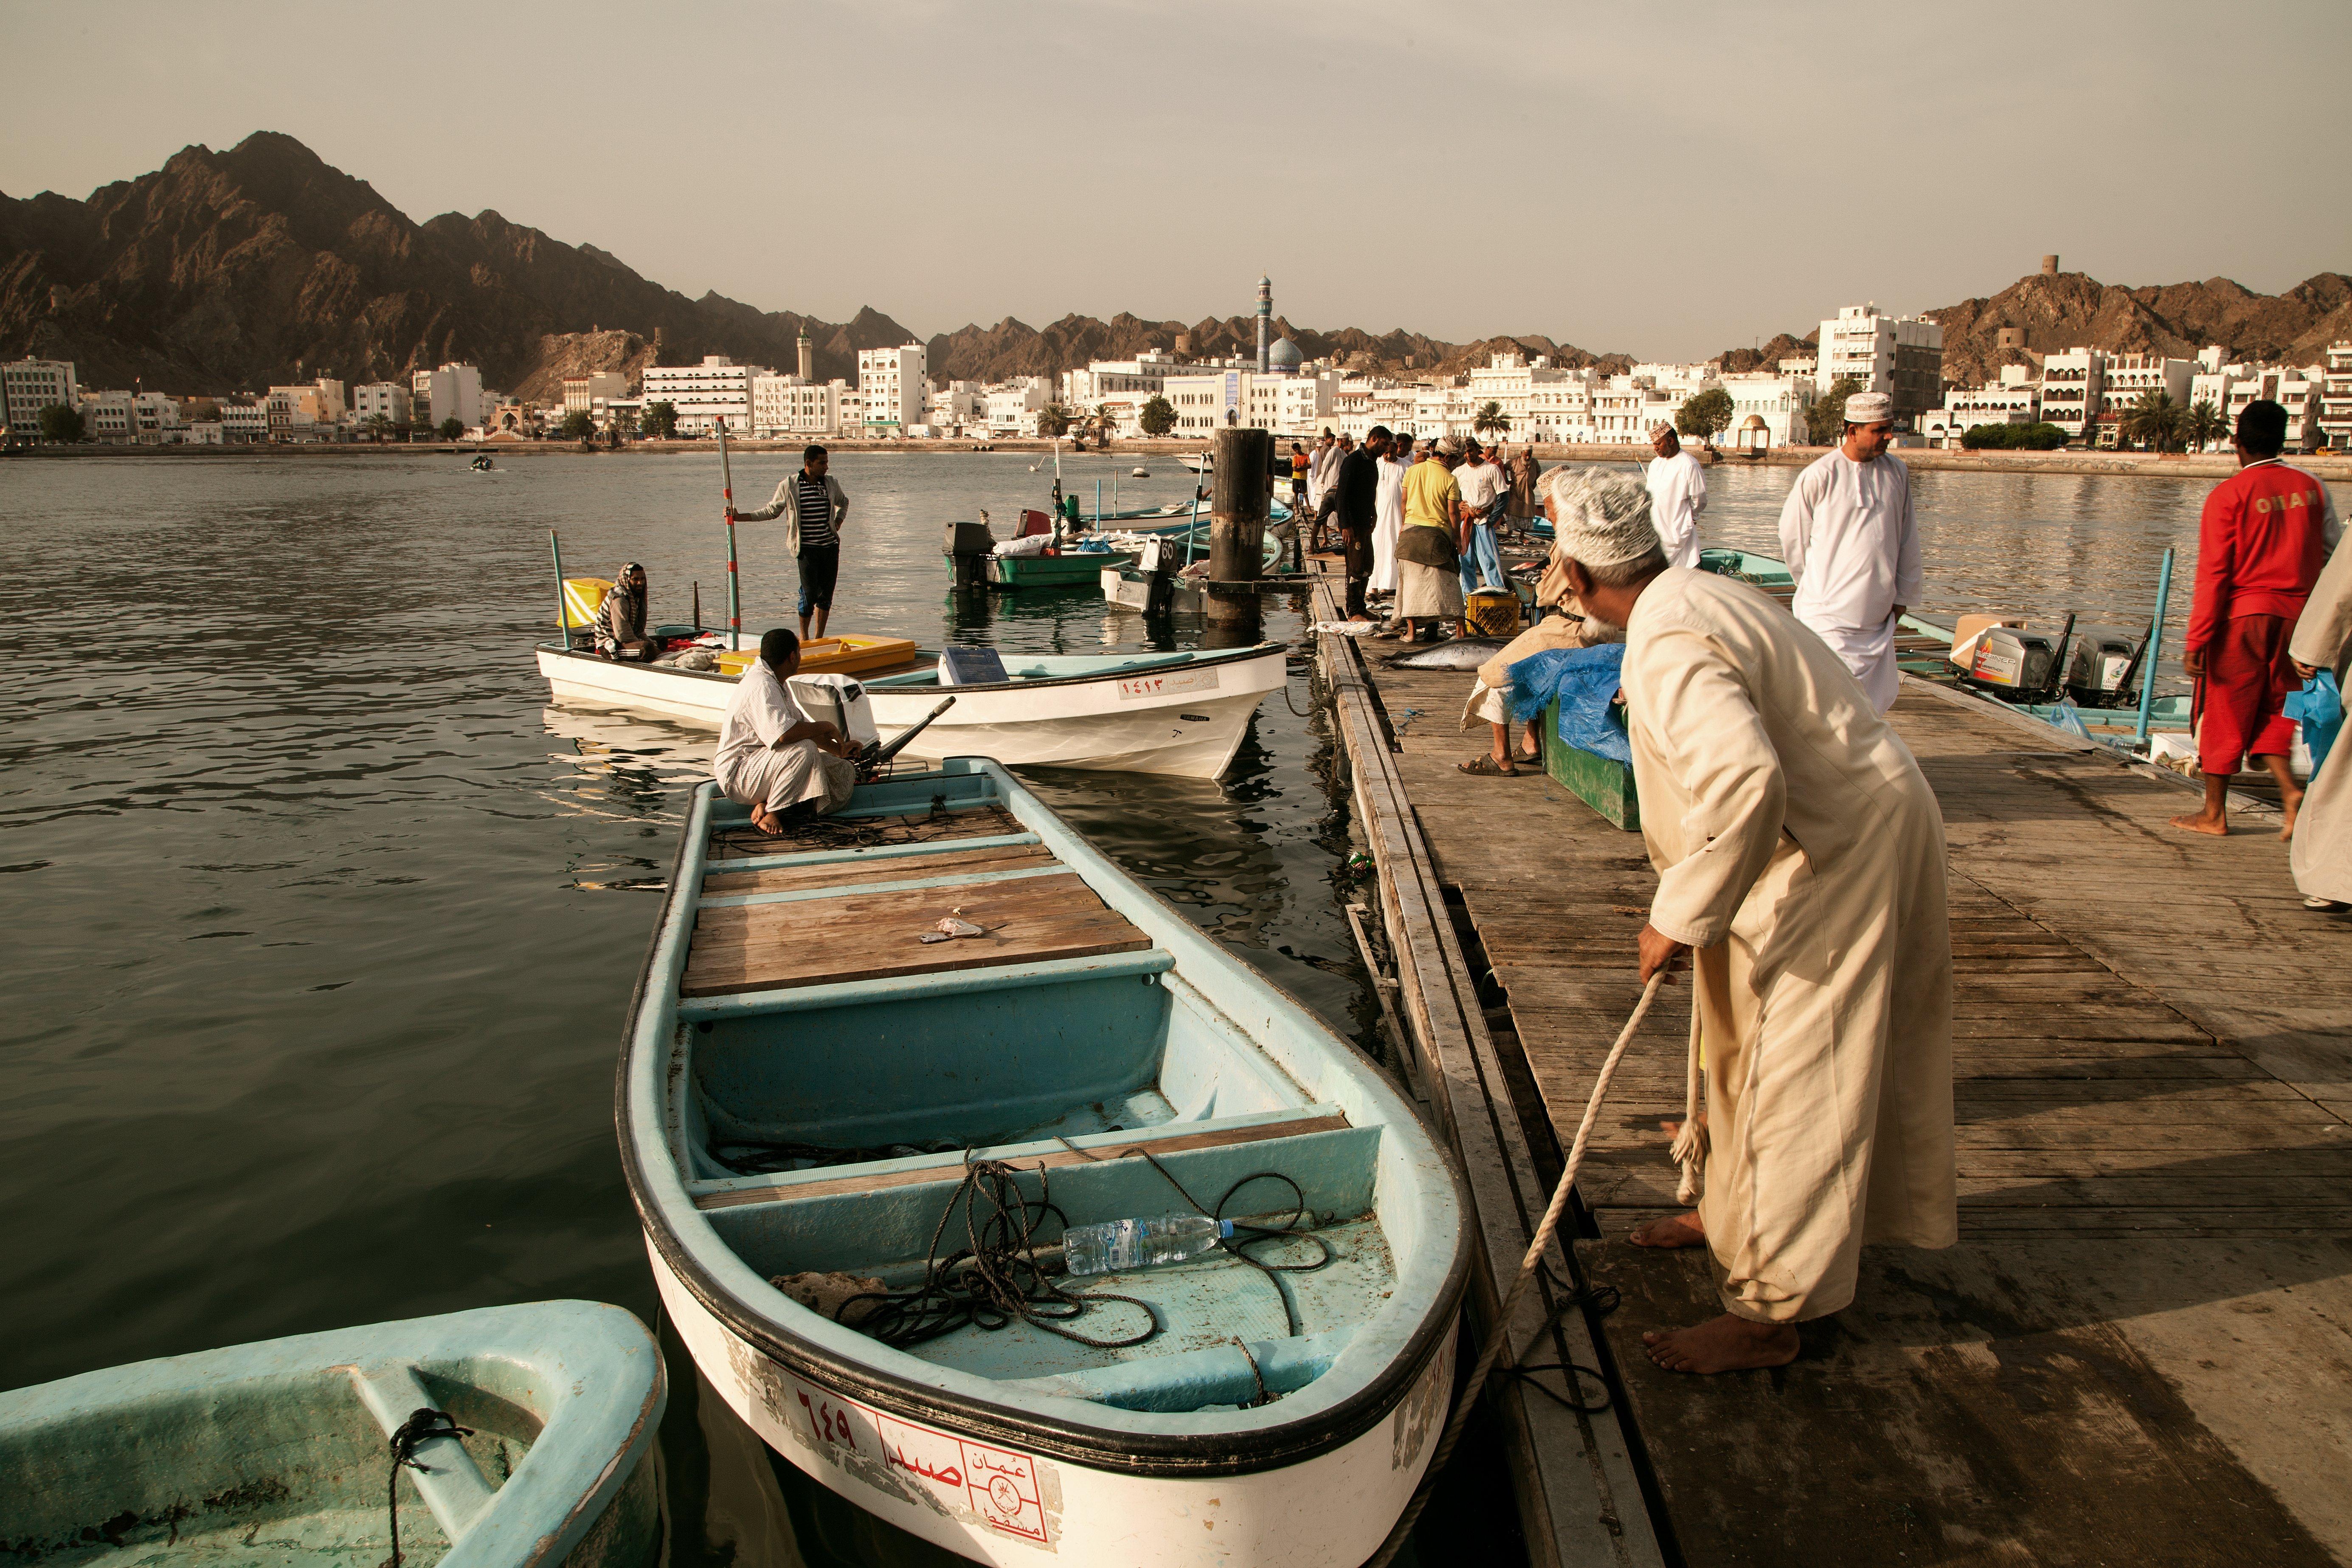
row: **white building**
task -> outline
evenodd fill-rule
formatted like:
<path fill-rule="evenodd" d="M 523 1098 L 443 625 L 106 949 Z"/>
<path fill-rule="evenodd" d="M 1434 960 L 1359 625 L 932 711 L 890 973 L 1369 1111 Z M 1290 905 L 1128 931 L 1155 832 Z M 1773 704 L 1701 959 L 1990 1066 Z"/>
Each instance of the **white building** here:
<path fill-rule="evenodd" d="M 2326 447 L 2339 452 L 2352 447 L 2352 341 L 2338 340 L 2327 346 L 2323 372 L 2322 408 L 2318 418 Z"/>
<path fill-rule="evenodd" d="M 2044 357 L 2040 388 L 2041 419 L 2066 432 L 2072 441 L 2081 439 L 2101 410 L 2106 354 L 2101 350 L 2077 346 L 2063 353 L 2050 353 Z"/>
<path fill-rule="evenodd" d="M 452 362 L 442 364 L 437 370 L 417 370 L 412 374 L 412 420 L 437 426 L 453 417 L 469 428 L 482 424 L 485 409 L 482 384 L 478 367 Z"/>
<path fill-rule="evenodd" d="M 83 418 L 85 440 L 107 444 L 131 444 L 136 440 L 137 426 L 133 395 L 128 391 L 84 391 L 80 395 L 79 409 Z"/>
<path fill-rule="evenodd" d="M 184 427 L 179 403 L 166 394 L 142 392 L 132 396 L 132 410 L 135 438 L 142 445 L 177 444 L 181 439 Z"/>
<path fill-rule="evenodd" d="M 1958 447 L 1968 431 L 1980 425 L 2025 425 L 2038 422 L 2041 416 L 2040 387 L 2025 365 L 2003 366 L 1998 379 L 1973 389 L 1954 389 L 1948 393 L 1943 408 L 1931 411 L 1915 423 L 1929 447 Z"/>
<path fill-rule="evenodd" d="M 1808 445 L 1811 439 L 1807 411 L 1817 395 L 1817 384 L 1811 375 L 1796 376 L 1759 371 L 1723 374 L 1717 383 L 1732 401 L 1732 421 L 1718 441 L 1738 451 L 1768 450 L 1780 447 Z"/>
<path fill-rule="evenodd" d="M 2121 416 L 2150 392 L 2163 392 L 2185 410 L 2190 404 L 2197 362 L 2141 353 L 2112 353 L 2105 355 L 2099 410 L 2095 417 L 2099 445 L 2111 447 L 2118 444 Z"/>
<path fill-rule="evenodd" d="M 696 437 L 711 434 L 717 419 L 724 416 L 731 432 L 752 430 L 751 385 L 754 378 L 773 374 L 763 367 L 739 365 L 724 355 L 706 355 L 699 364 L 691 366 L 647 366 L 644 372 L 642 396 L 644 403 L 667 402 L 677 411 L 677 435 Z"/>
<path fill-rule="evenodd" d="M 1130 361 L 1092 361 L 1086 369 L 1066 371 L 1062 375 L 1061 399 L 1068 407 L 1090 411 L 1098 405 L 1116 399 L 1141 402 L 1155 395 L 1163 395 L 1167 378 L 1181 369 L 1173 355 L 1148 350 Z"/>
<path fill-rule="evenodd" d="M 2275 401 L 2284 406 L 2288 420 L 2285 439 L 2286 452 L 2309 451 L 2319 438 L 2323 418 L 2325 372 L 2315 378 L 2308 369 L 2286 368 L 2256 369 L 2231 381 L 2221 410 L 2233 432 L 2247 405 L 2257 400 Z"/>
<path fill-rule="evenodd" d="M 964 380 L 950 381 L 945 387 L 928 391 L 925 401 L 925 423 L 938 435 L 959 435 L 986 425 L 986 392 L 982 384 Z"/>
<path fill-rule="evenodd" d="M 1039 431 L 1039 415 L 1052 400 L 1050 381 L 1045 376 L 1021 376 L 984 388 L 984 417 L 990 434 L 1008 437 L 1035 437 Z"/>
<path fill-rule="evenodd" d="M 80 395 L 73 362 L 26 359 L 0 364 L 0 424 L 16 438 L 36 438 L 38 431 L 38 416 L 42 408 L 56 405 L 73 409 L 79 404 Z"/>
<path fill-rule="evenodd" d="M 837 378 L 824 383 L 805 382 L 801 376 L 763 374 L 752 378 L 751 429 L 754 436 L 766 439 L 840 435 L 846 420 L 852 426 L 862 422 L 862 405 L 845 380 Z"/>
<path fill-rule="evenodd" d="M 351 389 L 351 413 L 354 423 L 364 425 L 379 418 L 388 425 L 404 426 L 411 422 L 413 397 L 410 388 L 394 381 L 354 384 Z"/>
<path fill-rule="evenodd" d="M 217 412 L 225 440 L 231 443 L 253 443 L 266 439 L 268 428 L 266 406 L 261 401 L 248 396 L 218 400 Z"/>
<path fill-rule="evenodd" d="M 628 397 L 629 386 L 626 374 L 617 371 L 601 371 L 562 378 L 562 411 L 568 416 L 574 413 L 585 413 L 596 417 L 600 426 L 612 400 Z"/>
<path fill-rule="evenodd" d="M 925 423 L 924 399 L 927 387 L 927 350 L 918 342 L 898 347 L 861 350 L 858 356 L 858 393 L 864 405 L 863 424 L 867 433 L 880 435 L 902 432 L 906 427 Z"/>
<path fill-rule="evenodd" d="M 1821 321 L 1815 375 L 1818 389 L 1824 394 L 1840 379 L 1853 378 L 1864 391 L 1886 394 L 1892 398 L 1896 420 L 1913 419 L 1942 403 L 1942 327 L 1928 320 L 1883 315 L 1874 303 L 1841 308 L 1836 318 Z"/>

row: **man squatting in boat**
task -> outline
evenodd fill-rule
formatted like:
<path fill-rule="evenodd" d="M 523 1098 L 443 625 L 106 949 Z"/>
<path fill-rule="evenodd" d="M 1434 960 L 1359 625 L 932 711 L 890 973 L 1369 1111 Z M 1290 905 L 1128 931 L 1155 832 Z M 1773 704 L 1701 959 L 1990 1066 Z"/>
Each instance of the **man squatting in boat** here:
<path fill-rule="evenodd" d="M 800 640 L 787 628 L 772 628 L 762 636 L 758 658 L 749 665 L 728 700 L 713 763 L 714 778 L 730 800 L 752 806 L 752 824 L 764 833 L 775 833 L 785 817 L 828 815 L 848 803 L 856 778 L 845 739 L 830 722 L 809 720 L 793 700 L 786 683 L 800 665 Z"/>
<path fill-rule="evenodd" d="M 1691 1049 L 1703 1054 L 1707 1117 L 1686 1121 L 1675 1152 L 1685 1163 L 1683 1202 L 1704 1176 L 1696 1211 L 1647 1222 L 1631 1238 L 1651 1247 L 1708 1247 L 1723 1273 L 1723 1315 L 1693 1326 L 1643 1335 L 1648 1355 L 1665 1370 L 1703 1373 L 1788 1363 L 1799 1352 L 1798 1323 L 1836 1312 L 1853 1300 L 1864 1241 L 1943 1247 L 1958 1239 L 1952 1071 L 1952 986 L 1944 843 L 1937 801 L 1911 755 L 1840 653 L 1751 585 L 1692 568 L 1668 568 L 1643 485 L 1627 476 L 1557 470 L 1545 478 L 1566 584 L 1600 628 L 1622 627 L 1626 645 L 1622 674 L 1644 841 L 1660 882 L 1638 943 L 1640 977 L 1690 967 L 1696 994 Z"/>
<path fill-rule="evenodd" d="M 593 629 L 595 647 L 605 657 L 618 660 L 650 662 L 659 654 L 661 645 L 647 633 L 648 586 L 645 568 L 636 562 L 625 563 L 597 610 Z"/>

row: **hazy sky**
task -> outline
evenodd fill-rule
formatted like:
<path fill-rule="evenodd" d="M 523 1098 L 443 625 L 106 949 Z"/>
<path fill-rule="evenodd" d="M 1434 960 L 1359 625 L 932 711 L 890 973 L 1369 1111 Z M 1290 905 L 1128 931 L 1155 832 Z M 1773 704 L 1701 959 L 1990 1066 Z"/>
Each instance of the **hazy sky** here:
<path fill-rule="evenodd" d="M 74 195 L 152 170 L 189 142 L 225 149 L 257 128 L 289 132 L 416 218 L 490 207 L 568 242 L 594 242 L 664 285 L 840 321 L 870 303 L 923 335 L 1013 314 L 1035 326 L 1068 311 L 1184 319 L 1247 312 L 1259 273 L 1273 275 L 1277 310 L 1304 326 L 1415 329 L 1452 340 L 1537 331 L 1596 351 L 1689 359 L 1814 322 L 1843 302 L 1918 310 L 2000 289 L 2053 250 L 2103 281 L 2141 284 L 2226 276 L 2266 293 L 2352 264 L 2352 160 L 2345 156 L 2352 7 L 2338 0 L 2268 4 L 1676 5 L 1154 4 L 656 5 L 278 5 L 81 7 L 0 0 L 9 132 L 0 142 L 0 192 Z"/>

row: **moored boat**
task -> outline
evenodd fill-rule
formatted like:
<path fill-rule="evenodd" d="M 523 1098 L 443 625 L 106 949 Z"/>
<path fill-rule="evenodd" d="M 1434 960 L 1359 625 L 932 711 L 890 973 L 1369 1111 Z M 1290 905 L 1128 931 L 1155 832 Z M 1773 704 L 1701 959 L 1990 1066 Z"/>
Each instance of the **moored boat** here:
<path fill-rule="evenodd" d="M 651 1448 L 667 1394 L 659 1349 L 641 1324 L 619 1307 L 556 1300 L 320 1332 L 124 1365 L 0 1394 L 0 1556 L 10 1562 L 371 1565 L 391 1558 L 395 1519 L 400 1558 L 414 1568 L 649 1568 L 661 1550 L 660 1504 Z M 413 1441 L 413 1465 L 393 1468 L 390 1446 L 415 1417 L 437 1412 L 465 1429 Z"/>
<path fill-rule="evenodd" d="M 927 761 L 952 755 L 987 755 L 1007 765 L 1046 765 L 1214 778 L 1229 764 L 1261 700 L 1287 682 L 1286 648 L 1266 643 L 1233 650 L 1073 656 L 1004 655 L 1005 679 L 941 686 L 936 652 L 919 652 L 902 669 L 863 677 L 879 738 L 886 743 L 922 721 L 949 689 L 958 702 L 908 747 L 908 756 Z M 613 660 L 551 639 L 538 645 L 535 657 L 555 700 L 650 711 L 717 726 L 737 678 L 726 674 Z"/>
<path fill-rule="evenodd" d="M 780 1455 L 860 1507 L 951 1551 L 985 1563 L 1359 1564 L 1376 1548 L 1420 1480 L 1445 1415 L 1468 1248 L 1459 1179 L 1406 1103 L 1349 1044 L 1108 862 L 993 763 L 958 758 L 937 772 L 861 786 L 845 814 L 788 839 L 761 836 L 707 784 L 698 792 L 634 1006 L 616 1108 L 624 1163 L 667 1310 L 710 1384 Z M 1181 1262 L 1070 1277 L 1059 1245 L 1068 1226 L 1192 1214 L 1242 1222 L 1222 1243 Z M 981 934 L 919 940 L 941 920 L 965 921 Z"/>

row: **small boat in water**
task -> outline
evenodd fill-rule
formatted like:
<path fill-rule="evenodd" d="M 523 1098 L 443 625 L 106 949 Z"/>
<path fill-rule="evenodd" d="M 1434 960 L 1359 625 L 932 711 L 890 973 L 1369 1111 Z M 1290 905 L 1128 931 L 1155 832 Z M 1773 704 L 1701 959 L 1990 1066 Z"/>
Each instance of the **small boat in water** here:
<path fill-rule="evenodd" d="M 1116 867 L 992 763 L 958 758 L 936 772 L 862 785 L 842 815 L 769 837 L 706 784 L 697 793 L 634 1005 L 618 1089 L 618 1139 L 667 1311 L 711 1386 L 778 1454 L 861 1509 L 979 1562 L 1356 1568 L 1380 1543 L 1422 1479 L 1449 1405 L 1454 1342 L 1470 1254 L 1460 1180 L 1410 1107 L 1352 1046 Z M 1071 1226 L 1193 1215 L 1236 1224 L 1182 1261 L 1072 1276 L 1061 1242 Z"/>
<path fill-rule="evenodd" d="M 908 746 L 909 757 L 989 756 L 1007 765 L 1045 765 L 1215 778 L 1229 764 L 1261 700 L 1286 683 L 1286 649 L 1280 644 L 1264 643 L 1240 649 L 1073 656 L 1003 655 L 1003 679 L 941 682 L 938 650 L 914 650 L 899 668 L 862 677 L 880 741 L 887 743 L 922 721 L 950 691 L 958 703 Z M 537 661 L 555 700 L 655 712 L 718 726 L 737 678 L 721 672 L 620 661 L 550 639 L 536 646 Z M 664 626 L 656 635 L 690 634 L 691 628 Z"/>
<path fill-rule="evenodd" d="M 11 1563 L 324 1565 L 366 1568 L 398 1555 L 415 1568 L 650 1568 L 663 1547 L 653 1442 L 667 1397 L 660 1350 L 642 1324 L 620 1308 L 582 1301 L 551 1301 L 338 1330 L 124 1365 L 0 1394 L 0 1558 Z M 394 1469 L 392 1455 L 405 1428 L 413 1463 Z"/>

